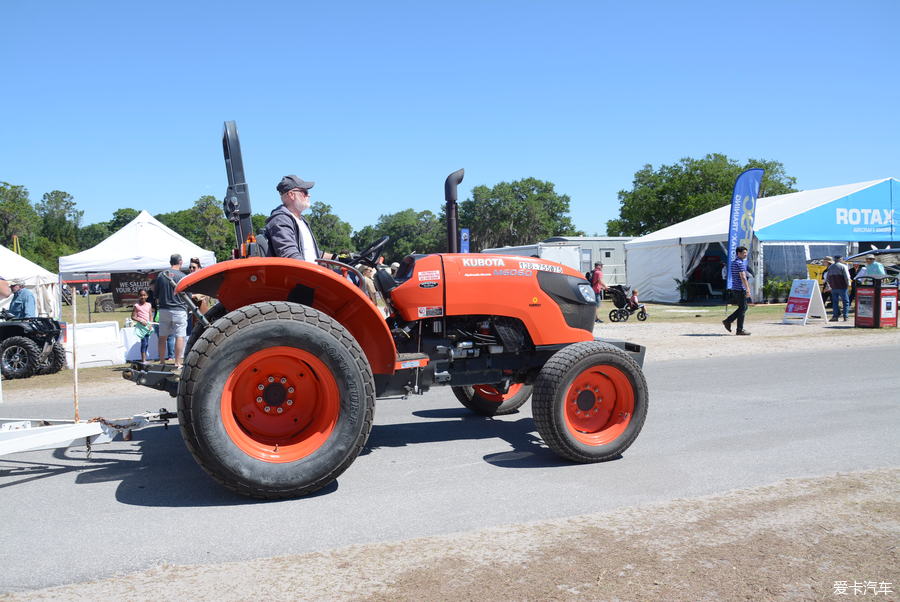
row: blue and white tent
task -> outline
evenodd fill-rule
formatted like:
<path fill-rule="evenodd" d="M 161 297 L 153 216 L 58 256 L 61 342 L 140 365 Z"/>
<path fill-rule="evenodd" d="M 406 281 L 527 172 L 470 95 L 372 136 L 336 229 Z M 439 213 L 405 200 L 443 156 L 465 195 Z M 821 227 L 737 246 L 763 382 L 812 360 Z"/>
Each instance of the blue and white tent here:
<path fill-rule="evenodd" d="M 813 258 L 836 254 L 847 255 L 859 245 L 895 246 L 900 237 L 900 181 L 892 177 L 877 180 L 800 192 L 758 199 L 751 270 L 755 275 L 753 281 L 754 297 L 758 298 L 765 274 L 782 278 L 805 277 L 805 262 Z M 642 300 L 676 303 L 680 298 L 675 279 L 689 279 L 707 260 L 723 256 L 728 233 L 729 204 L 720 208 L 638 238 L 626 243 L 626 273 L 629 284 L 638 289 Z M 722 288 L 713 281 L 711 289 Z"/>

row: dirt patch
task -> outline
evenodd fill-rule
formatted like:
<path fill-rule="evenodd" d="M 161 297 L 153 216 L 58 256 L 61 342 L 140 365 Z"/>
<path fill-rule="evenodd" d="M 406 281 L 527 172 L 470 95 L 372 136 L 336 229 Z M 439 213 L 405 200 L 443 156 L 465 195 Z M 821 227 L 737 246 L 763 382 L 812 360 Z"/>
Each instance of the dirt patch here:
<path fill-rule="evenodd" d="M 650 362 L 729 355 L 748 355 L 831 349 L 847 349 L 873 346 L 900 345 L 900 329 L 867 329 L 853 328 L 852 322 L 811 322 L 806 325 L 784 324 L 770 317 L 756 318 L 749 316 L 744 329 L 751 331 L 751 336 L 738 336 L 728 332 L 721 323 L 724 313 L 718 309 L 719 318 L 700 322 L 658 321 L 637 322 L 632 319 L 623 323 L 604 322 L 595 326 L 594 333 L 597 337 L 630 341 L 647 346 L 646 362 Z"/>
<path fill-rule="evenodd" d="M 391 543 L 342 548 L 326 552 L 214 565 L 166 566 L 114 579 L 11 595 L 7 599 L 91 600 L 105 598 L 156 599 L 384 600 L 804 600 L 843 599 L 835 592 L 846 581 L 849 597 L 857 583 L 876 599 L 897 600 L 899 562 L 897 548 L 900 520 L 900 469 L 885 469 L 813 479 L 791 479 L 767 487 L 739 490 L 723 495 L 549 521 Z"/>

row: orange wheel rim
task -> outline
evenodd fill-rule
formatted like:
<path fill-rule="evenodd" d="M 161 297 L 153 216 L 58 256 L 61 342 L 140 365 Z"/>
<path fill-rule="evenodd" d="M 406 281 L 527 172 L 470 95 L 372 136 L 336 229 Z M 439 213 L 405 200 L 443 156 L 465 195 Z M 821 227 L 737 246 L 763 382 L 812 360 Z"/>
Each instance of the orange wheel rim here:
<path fill-rule="evenodd" d="M 618 368 L 607 365 L 591 366 L 576 377 L 566 391 L 564 414 L 567 428 L 576 440 L 587 445 L 595 446 L 608 444 L 620 436 L 629 425 L 634 412 L 635 398 L 632 383 L 626 374 Z"/>
<path fill-rule="evenodd" d="M 524 385 L 521 383 L 515 383 L 510 386 L 506 394 L 500 393 L 497 388 L 491 385 L 477 385 L 473 386 L 473 389 L 476 394 L 483 399 L 491 402 L 500 403 L 511 398 L 519 392 Z"/>
<path fill-rule="evenodd" d="M 330 369 L 315 355 L 294 347 L 279 346 L 262 350 L 252 354 L 239 363 L 226 381 L 221 400 L 221 414 L 224 427 L 232 442 L 247 455 L 259 460 L 276 463 L 292 462 L 310 455 L 323 445 L 335 428 L 340 412 L 340 395 L 338 386 Z"/>

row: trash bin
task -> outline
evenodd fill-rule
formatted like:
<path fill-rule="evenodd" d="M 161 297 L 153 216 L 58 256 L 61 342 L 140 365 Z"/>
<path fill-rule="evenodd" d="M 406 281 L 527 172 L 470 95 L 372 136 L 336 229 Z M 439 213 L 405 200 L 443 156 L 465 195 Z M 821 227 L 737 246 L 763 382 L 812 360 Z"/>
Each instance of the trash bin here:
<path fill-rule="evenodd" d="M 871 328 L 898 327 L 898 278 L 893 276 L 885 276 L 883 277 L 862 277 L 857 280 L 855 300 L 855 327 Z"/>

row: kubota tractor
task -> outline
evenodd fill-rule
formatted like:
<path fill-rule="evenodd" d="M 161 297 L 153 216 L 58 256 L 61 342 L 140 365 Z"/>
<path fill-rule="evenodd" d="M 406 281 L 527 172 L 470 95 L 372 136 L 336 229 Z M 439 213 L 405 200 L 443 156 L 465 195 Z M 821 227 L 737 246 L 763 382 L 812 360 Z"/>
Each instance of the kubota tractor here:
<path fill-rule="evenodd" d="M 385 269 L 376 269 L 376 285 L 390 309 L 387 318 L 353 281 L 362 282 L 355 266 L 374 266 L 387 240 L 385 236 L 344 263 L 321 259 L 317 263 L 265 256 L 265 243 L 252 234 L 250 205 L 235 123 L 226 121 L 223 143 L 229 185 L 223 206 L 236 231 L 236 257 L 188 275 L 177 284 L 178 293 L 201 293 L 219 299 L 190 336 L 181 377 L 163 368 L 135 363 L 125 378 L 169 392 L 178 398 L 178 417 L 183 437 L 193 456 L 214 479 L 240 494 L 264 498 L 305 496 L 333 481 L 351 464 L 368 441 L 376 398 L 426 392 L 432 386 L 449 385 L 461 404 L 486 417 L 514 412 L 531 397 L 535 427 L 551 450 L 574 462 L 597 462 L 617 457 L 638 437 L 648 409 L 648 389 L 640 367 L 645 349 L 632 343 L 594 339 L 595 295 L 581 273 L 550 261 L 512 256 L 457 253 L 456 192 L 464 171 L 455 172 L 445 181 L 449 253 L 406 256 L 394 277 Z"/>

